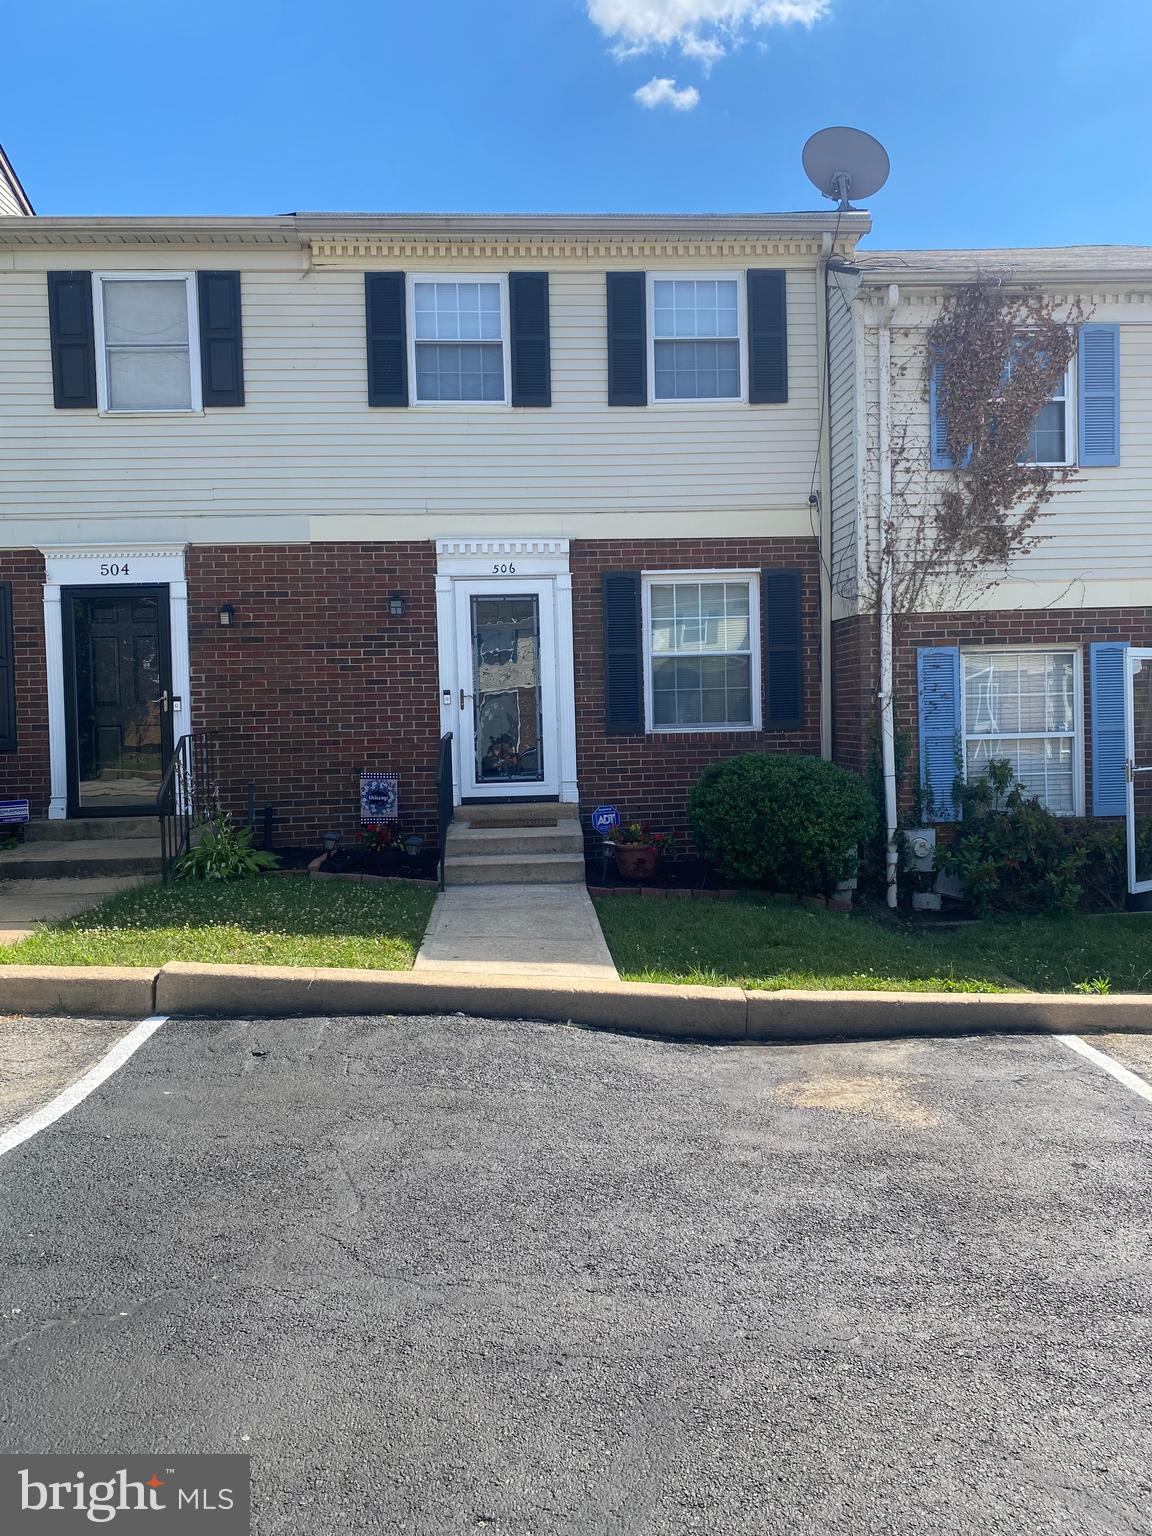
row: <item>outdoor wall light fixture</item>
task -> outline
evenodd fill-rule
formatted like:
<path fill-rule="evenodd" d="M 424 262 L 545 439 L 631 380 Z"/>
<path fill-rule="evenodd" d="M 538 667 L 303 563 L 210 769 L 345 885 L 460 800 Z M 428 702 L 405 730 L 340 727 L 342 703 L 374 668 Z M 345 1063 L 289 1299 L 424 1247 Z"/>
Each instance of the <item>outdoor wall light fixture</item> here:
<path fill-rule="evenodd" d="M 396 617 L 400 617 L 405 614 L 407 606 L 407 601 L 406 594 L 399 592 L 393 592 L 389 598 L 389 611 L 392 616 Z"/>
<path fill-rule="evenodd" d="M 235 616 L 235 609 L 231 604 L 225 603 L 220 606 L 218 614 L 219 627 L 233 627 Z"/>

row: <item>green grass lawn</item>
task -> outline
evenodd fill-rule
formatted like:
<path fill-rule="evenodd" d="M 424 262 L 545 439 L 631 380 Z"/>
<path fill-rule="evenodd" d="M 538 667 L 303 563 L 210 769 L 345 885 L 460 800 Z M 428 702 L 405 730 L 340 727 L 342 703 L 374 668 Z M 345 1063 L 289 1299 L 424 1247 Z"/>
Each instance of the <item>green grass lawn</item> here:
<path fill-rule="evenodd" d="M 741 986 L 751 989 L 856 989 L 993 992 L 1006 990 L 1152 992 L 1152 914 L 987 920 L 943 931 L 877 920 L 861 913 L 835 914 L 748 896 L 730 902 L 602 899 L 595 901 L 605 935 L 621 976 L 632 980 Z"/>
<path fill-rule="evenodd" d="M 410 968 L 420 944 L 436 893 L 429 889 L 400 885 L 363 885 L 292 877 L 213 882 L 178 882 L 170 887 L 146 886 L 129 890 L 77 916 L 49 926 L 11 947 L 0 947 L 0 964 L 119 965 L 157 966 L 171 960 L 400 970 Z"/>

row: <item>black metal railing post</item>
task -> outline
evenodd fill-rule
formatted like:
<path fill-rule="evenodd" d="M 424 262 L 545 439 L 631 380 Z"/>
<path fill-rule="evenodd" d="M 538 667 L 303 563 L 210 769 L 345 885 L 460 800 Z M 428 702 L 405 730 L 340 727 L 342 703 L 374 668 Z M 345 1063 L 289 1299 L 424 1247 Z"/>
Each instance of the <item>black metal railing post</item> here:
<path fill-rule="evenodd" d="M 454 803 L 452 773 L 452 733 L 448 732 L 440 738 L 437 769 L 438 870 L 440 890 L 445 889 L 445 859 L 447 834 L 454 815 Z"/>
<path fill-rule="evenodd" d="M 215 734 L 208 732 L 185 734 L 178 740 L 157 794 L 156 807 L 159 820 L 162 882 L 171 883 L 177 862 L 190 848 L 195 830 L 212 812 L 218 800 L 217 772 L 218 756 Z"/>

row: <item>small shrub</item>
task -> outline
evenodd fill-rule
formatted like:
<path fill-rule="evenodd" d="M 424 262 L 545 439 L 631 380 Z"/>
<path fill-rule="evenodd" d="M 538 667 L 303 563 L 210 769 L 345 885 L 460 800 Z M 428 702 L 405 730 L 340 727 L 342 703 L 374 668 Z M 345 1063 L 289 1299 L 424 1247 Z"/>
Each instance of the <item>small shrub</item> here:
<path fill-rule="evenodd" d="M 963 881 L 969 901 L 976 912 L 1058 913 L 1123 907 L 1126 887 L 1125 823 L 1084 818 L 1056 818 L 1016 780 L 1010 761 L 993 760 L 982 778 L 956 785 L 963 811 L 942 866 Z M 1147 840 L 1152 833 L 1149 826 L 1141 825 L 1138 835 Z"/>
<path fill-rule="evenodd" d="M 688 799 L 688 818 L 702 848 L 727 878 L 779 891 L 801 894 L 827 894 L 856 871 L 856 848 L 873 826 L 874 810 L 865 782 L 858 776 L 821 759 L 805 756 L 750 754 L 709 765 Z"/>
<path fill-rule="evenodd" d="M 251 848 L 251 833 L 247 827 L 236 828 L 228 819 L 220 818 L 201 825 L 197 843 L 178 860 L 175 870 L 176 878 L 218 881 L 249 878 L 276 866 L 278 861 L 273 853 Z"/>

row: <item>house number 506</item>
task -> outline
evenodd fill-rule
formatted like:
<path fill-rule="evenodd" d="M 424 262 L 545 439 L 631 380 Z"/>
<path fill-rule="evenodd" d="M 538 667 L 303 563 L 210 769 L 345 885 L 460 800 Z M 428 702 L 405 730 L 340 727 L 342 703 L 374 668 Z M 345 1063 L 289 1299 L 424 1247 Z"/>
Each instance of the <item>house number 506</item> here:
<path fill-rule="evenodd" d="M 116 576 L 129 574 L 129 567 L 127 563 L 102 563 L 100 566 L 100 576 Z"/>
<path fill-rule="evenodd" d="M 492 574 L 515 574 L 515 565 L 511 563 L 495 563 L 492 568 Z"/>

